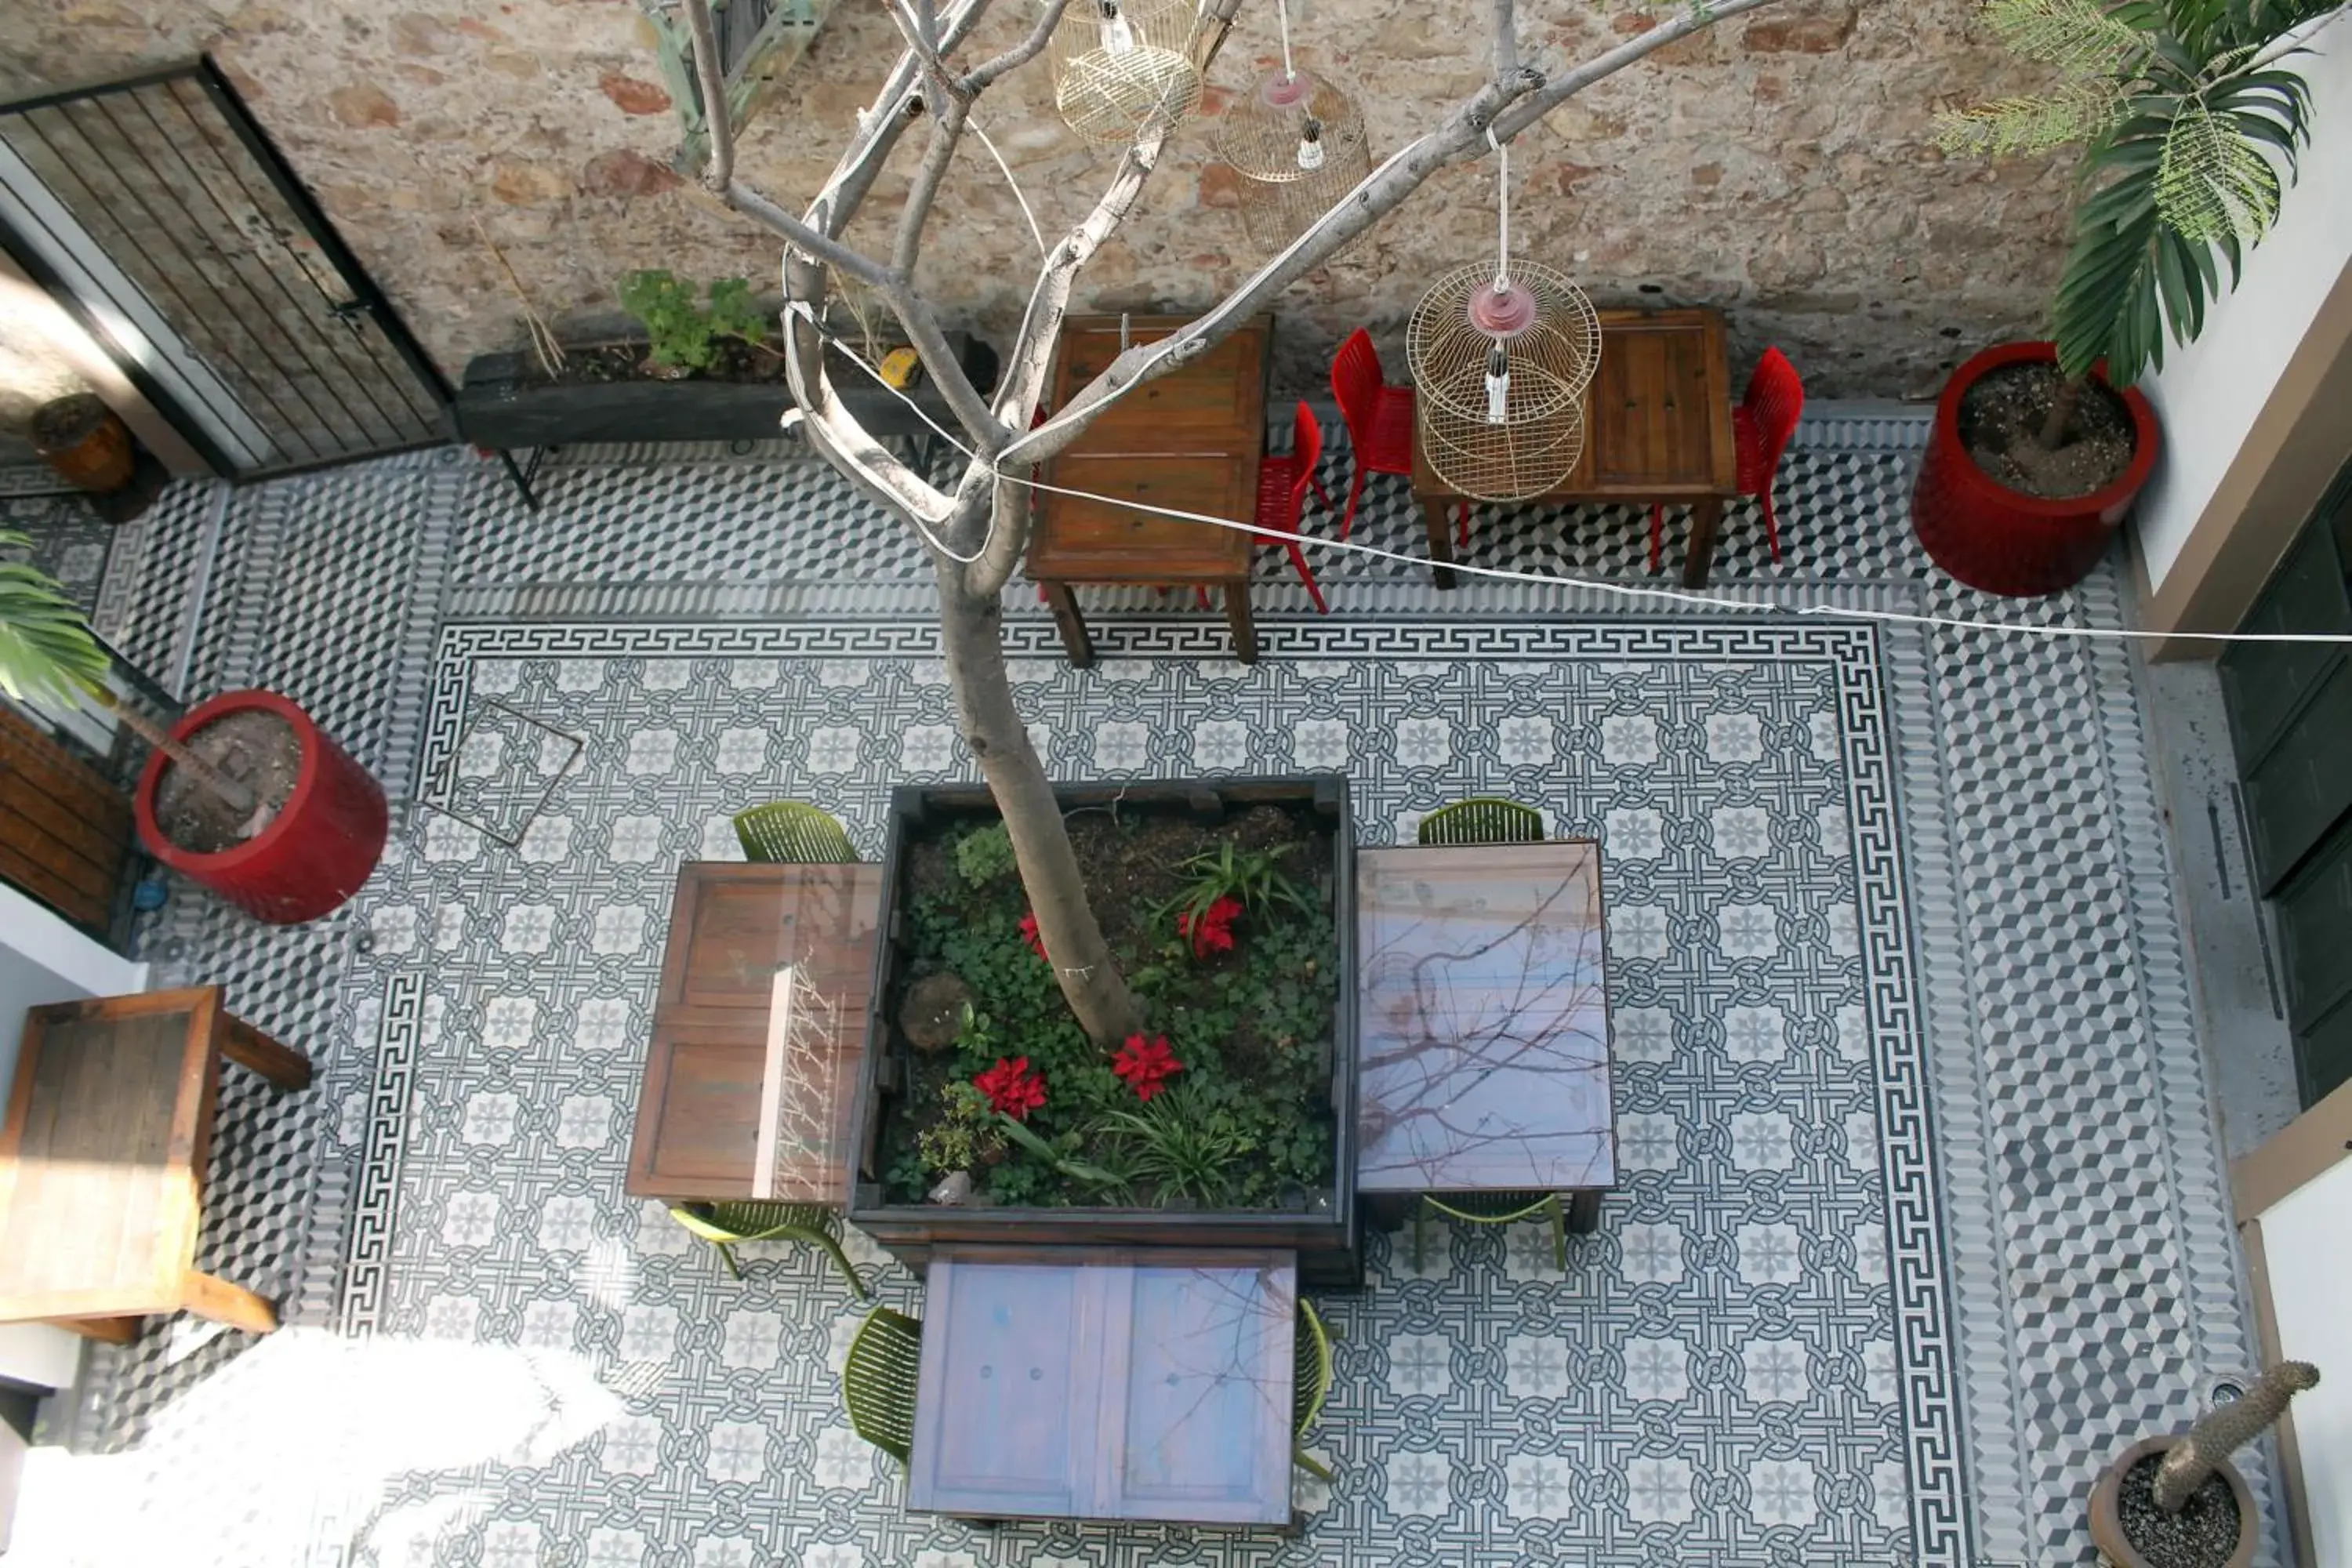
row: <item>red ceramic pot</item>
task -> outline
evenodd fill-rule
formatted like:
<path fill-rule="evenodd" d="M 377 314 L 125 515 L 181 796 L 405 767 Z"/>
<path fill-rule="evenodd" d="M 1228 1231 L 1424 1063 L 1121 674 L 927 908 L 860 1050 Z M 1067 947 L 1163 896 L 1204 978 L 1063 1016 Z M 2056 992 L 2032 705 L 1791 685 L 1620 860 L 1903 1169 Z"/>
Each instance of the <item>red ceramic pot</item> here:
<path fill-rule="evenodd" d="M 295 787 L 277 816 L 254 838 L 220 853 L 196 854 L 175 846 L 161 832 L 154 815 L 154 795 L 168 759 L 160 752 L 149 757 L 133 802 L 142 840 L 163 864 L 204 885 L 261 921 L 289 925 L 321 917 L 338 908 L 362 886 L 380 858 L 389 826 L 386 799 L 379 784 L 319 728 L 297 704 L 267 690 L 242 690 L 218 695 L 184 716 L 173 729 L 173 739 L 184 742 L 210 723 L 233 712 L 258 710 L 276 714 L 292 727 L 300 745 L 300 758 Z"/>
<path fill-rule="evenodd" d="M 2021 597 L 2051 595 L 2073 586 L 2095 566 L 2155 465 L 2160 433 L 2151 405 L 2136 388 L 2120 391 L 2134 426 L 2134 451 L 2127 470 L 2106 487 L 2084 496 L 2055 500 L 2031 496 L 2000 484 L 1978 467 L 1960 441 L 1958 420 L 1961 399 L 1977 381 L 1996 369 L 2022 363 L 2054 363 L 2056 348 L 2048 341 L 2000 344 L 1976 354 L 1955 372 L 1942 393 L 1915 489 L 1914 524 L 1918 539 L 1937 565 L 1962 583 L 1995 594 Z"/>

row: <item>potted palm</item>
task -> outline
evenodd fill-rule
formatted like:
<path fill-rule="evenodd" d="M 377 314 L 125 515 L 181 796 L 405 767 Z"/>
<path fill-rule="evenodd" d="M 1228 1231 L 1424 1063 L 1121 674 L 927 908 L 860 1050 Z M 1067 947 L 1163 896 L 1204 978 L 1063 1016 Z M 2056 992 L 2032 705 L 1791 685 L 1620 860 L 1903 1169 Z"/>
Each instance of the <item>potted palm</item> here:
<path fill-rule="evenodd" d="M 1944 388 L 1915 490 L 1914 526 L 1927 553 L 1957 579 L 1990 592 L 2024 596 L 2059 592 L 2078 581 L 2097 561 L 2156 464 L 2160 437 L 2153 410 L 2133 384 L 2162 363 L 2166 339 L 2186 343 L 2201 330 L 2208 303 L 2234 285 L 2243 250 L 2268 232 L 2309 132 L 2310 96 L 2301 78 L 2283 67 L 2305 28 L 2343 7 L 2344 0 L 1990 0 L 1982 13 L 1994 32 L 2019 53 L 2051 67 L 2060 79 L 2047 91 L 1981 104 L 1944 117 L 1941 138 L 1948 150 L 2022 156 L 2082 144 L 2074 242 L 2052 305 L 2052 339 L 1994 346 L 1963 363 Z"/>
<path fill-rule="evenodd" d="M 276 693 L 256 690 L 223 693 L 183 716 L 167 733 L 118 697 L 107 683 L 112 662 L 79 610 L 55 582 L 23 562 L 0 563 L 0 687 L 14 700 L 106 707 L 152 747 L 132 805 L 141 837 L 155 858 L 267 922 L 287 924 L 318 918 L 336 909 L 363 884 L 380 856 L 389 823 L 382 787 L 295 704 Z M 0 533 L 0 548 L 28 543 L 23 534 Z"/>

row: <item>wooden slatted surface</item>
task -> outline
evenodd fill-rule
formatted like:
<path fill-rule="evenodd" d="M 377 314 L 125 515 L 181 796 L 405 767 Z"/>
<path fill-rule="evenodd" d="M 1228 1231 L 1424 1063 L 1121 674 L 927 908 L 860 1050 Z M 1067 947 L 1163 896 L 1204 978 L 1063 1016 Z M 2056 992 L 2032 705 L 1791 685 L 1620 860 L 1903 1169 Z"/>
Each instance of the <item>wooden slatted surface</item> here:
<path fill-rule="evenodd" d="M 114 897 L 132 840 L 131 809 L 126 795 L 14 710 L 0 707 L 0 876 L 79 925 L 103 932 L 110 923 Z"/>

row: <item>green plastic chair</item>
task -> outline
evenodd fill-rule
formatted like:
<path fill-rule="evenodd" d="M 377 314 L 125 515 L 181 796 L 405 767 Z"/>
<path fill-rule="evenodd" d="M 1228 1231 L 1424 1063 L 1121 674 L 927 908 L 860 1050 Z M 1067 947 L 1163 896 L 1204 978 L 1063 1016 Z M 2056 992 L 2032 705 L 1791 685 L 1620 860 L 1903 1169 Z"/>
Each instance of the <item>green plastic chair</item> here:
<path fill-rule="evenodd" d="M 1444 806 L 1422 820 L 1417 839 L 1421 846 L 1467 846 L 1543 842 L 1545 834 L 1540 812 L 1513 801 L 1496 797 L 1474 797 Z"/>
<path fill-rule="evenodd" d="M 754 862 L 820 864 L 856 862 L 859 858 L 845 829 L 835 818 L 823 809 L 797 801 L 780 801 L 751 808 L 735 816 L 731 820 L 747 860 Z"/>
<path fill-rule="evenodd" d="M 1298 1321 L 1294 1339 L 1294 1463 L 1328 1483 L 1335 1479 L 1329 1468 L 1306 1452 L 1306 1436 L 1319 1417 L 1334 1378 L 1329 1332 L 1310 1302 L 1302 1296 L 1298 1301 Z"/>
<path fill-rule="evenodd" d="M 1560 1194 L 1545 1192 L 1504 1192 L 1474 1194 L 1423 1194 L 1413 1215 L 1413 1264 L 1417 1272 L 1423 1264 L 1423 1224 L 1430 1210 L 1450 1219 L 1482 1225 L 1506 1225 L 1548 1214 L 1553 1229 L 1557 1267 L 1566 1272 L 1566 1201 Z"/>
<path fill-rule="evenodd" d="M 854 1430 L 860 1437 L 896 1458 L 903 1466 L 908 1463 L 914 1430 L 921 1337 L 921 1321 L 885 1306 L 871 1310 L 852 1339 L 842 1377 L 844 1402 Z"/>
<path fill-rule="evenodd" d="M 822 1247 L 831 1258 L 860 1300 L 871 1297 L 832 1231 L 833 1213 L 823 1205 L 769 1202 L 719 1202 L 672 1205 L 668 1211 L 672 1218 L 698 1237 L 712 1244 L 735 1279 L 742 1279 L 742 1270 L 732 1248 L 739 1243 L 790 1238 Z"/>

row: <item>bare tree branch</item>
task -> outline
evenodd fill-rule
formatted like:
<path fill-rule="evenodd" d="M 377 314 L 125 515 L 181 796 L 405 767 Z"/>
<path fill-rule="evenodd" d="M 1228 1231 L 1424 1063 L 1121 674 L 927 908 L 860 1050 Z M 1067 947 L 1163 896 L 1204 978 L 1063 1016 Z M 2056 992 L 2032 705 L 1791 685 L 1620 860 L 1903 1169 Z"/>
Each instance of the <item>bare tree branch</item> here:
<path fill-rule="evenodd" d="M 703 184 L 715 193 L 724 193 L 731 178 L 734 154 L 731 118 L 709 0 L 685 0 L 697 79 L 703 101 L 709 155 L 702 175 Z"/>
<path fill-rule="evenodd" d="M 951 13 L 940 40 L 940 51 L 943 57 L 950 55 L 963 44 L 989 8 L 992 0 L 967 0 L 966 4 Z"/>
<path fill-rule="evenodd" d="M 1489 126 L 1499 139 L 1513 136 L 1576 93 L 1711 23 L 1768 5 L 1775 0 L 1717 0 L 1703 10 L 1690 7 L 1552 81 L 1523 64 L 1507 81 L 1488 84 L 1449 113 L 1439 125 L 1391 157 L 1329 211 L 1207 313 L 1179 332 L 1128 350 L 1039 427 L 1018 434 L 999 458 L 1002 466 L 1042 462 L 1064 450 L 1089 423 L 1100 404 L 1192 360 L 1272 304 L 1279 294 L 1407 199 L 1437 168 L 1483 149 Z M 1001 409 L 1013 387 L 998 397 Z"/>
<path fill-rule="evenodd" d="M 951 164 L 970 112 L 967 98 L 947 93 L 944 110 L 935 111 L 931 139 L 903 207 L 890 264 L 893 270 L 912 281 L 922 238 L 938 194 Z"/>
<path fill-rule="evenodd" d="M 886 266 L 789 214 L 760 194 L 739 182 L 732 182 L 717 195 L 730 206 L 756 221 L 803 251 L 835 267 L 887 296 L 898 284 L 898 279 Z"/>
<path fill-rule="evenodd" d="M 1515 15 L 1515 0 L 1493 0 L 1493 55 L 1492 79 L 1498 83 L 1509 80 L 1517 70 L 1519 65 Z"/>
<path fill-rule="evenodd" d="M 965 75 L 958 85 L 966 97 L 976 95 L 1002 76 L 1034 58 L 1046 47 L 1070 0 L 1048 0 L 1032 31 L 1020 44 L 992 58 Z"/>
<path fill-rule="evenodd" d="M 1494 129 L 1499 140 L 1514 137 L 1562 103 L 1596 82 L 1621 70 L 1664 47 L 1724 20 L 1774 4 L 1776 0 L 1708 0 L 1708 4 L 1688 5 L 1664 22 L 1546 83 L 1537 92 L 1497 117 Z"/>
<path fill-rule="evenodd" d="M 884 447 L 846 410 L 835 393 L 825 367 L 824 337 L 817 327 L 824 308 L 826 275 L 823 265 L 803 256 L 788 256 L 782 270 L 788 301 L 783 320 L 788 384 L 812 440 L 821 454 L 880 502 L 922 522 L 943 522 L 951 508 L 949 500 Z"/>

